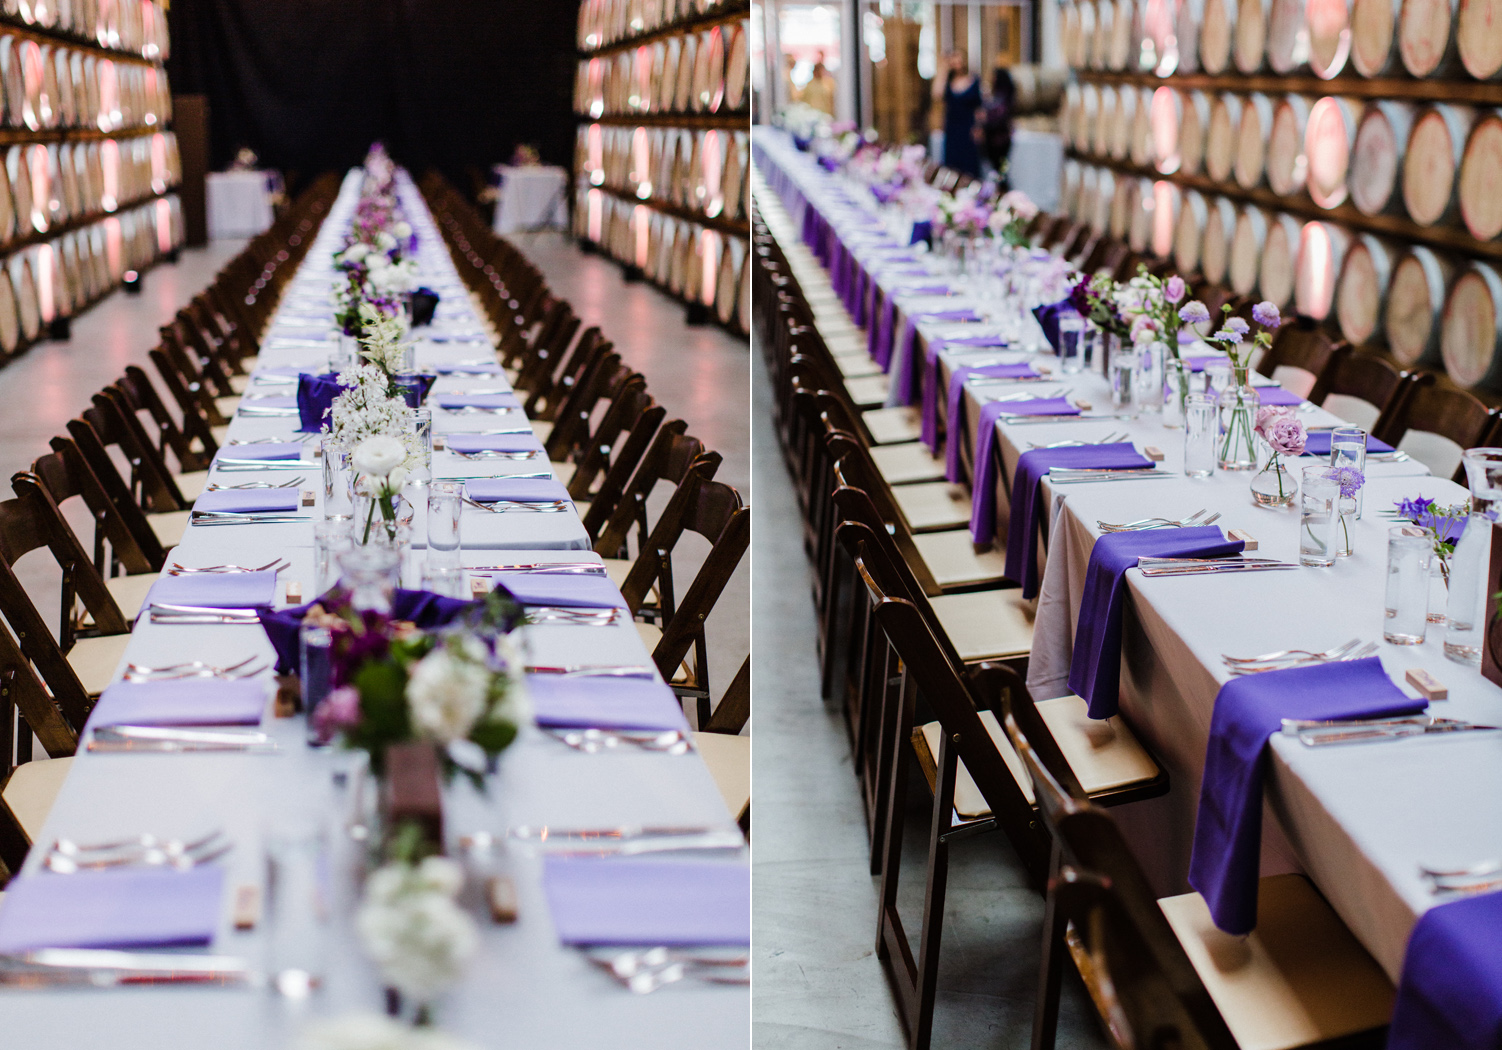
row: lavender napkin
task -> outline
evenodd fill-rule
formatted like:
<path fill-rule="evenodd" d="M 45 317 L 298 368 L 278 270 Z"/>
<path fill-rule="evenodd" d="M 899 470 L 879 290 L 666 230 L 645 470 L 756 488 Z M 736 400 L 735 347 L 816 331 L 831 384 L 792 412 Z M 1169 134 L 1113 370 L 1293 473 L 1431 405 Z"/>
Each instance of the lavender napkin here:
<path fill-rule="evenodd" d="M 1301 405 L 1305 399 L 1284 389 L 1280 386 L 1261 386 L 1256 388 L 1262 406 L 1294 406 Z"/>
<path fill-rule="evenodd" d="M 1235 678 L 1222 686 L 1216 698 L 1208 740 L 1188 883 L 1203 895 L 1217 927 L 1236 936 L 1249 933 L 1256 925 L 1264 777 L 1268 738 L 1280 729 L 1283 718 L 1328 720 L 1399 717 L 1424 711 L 1427 701 L 1406 696 L 1389 680 L 1378 657 L 1289 669 Z"/>
<path fill-rule="evenodd" d="M 960 367 L 951 373 L 946 398 L 946 425 L 950 433 L 960 434 L 963 426 L 964 382 L 969 376 L 976 375 L 997 378 L 1018 378 L 1035 377 L 1039 375 L 1030 363 L 1021 362 L 975 367 Z M 938 416 L 937 412 L 939 373 L 935 347 L 931 345 L 927 354 L 928 365 L 923 394 L 920 440 L 933 451 L 937 453 L 938 437 Z M 968 345 L 983 346 L 1004 346 L 1005 342 L 996 337 L 974 337 L 995 341 L 968 343 L 953 340 L 940 342 L 940 346 Z"/>
<path fill-rule="evenodd" d="M 13 880 L 7 887 L 0 919 L 0 953 L 24 952 L 44 948 L 134 948 L 210 944 L 218 928 L 224 869 L 211 864 L 187 870 L 135 869 L 84 871 L 69 875 L 34 873 Z"/>
<path fill-rule="evenodd" d="M 893 347 L 893 331 L 895 323 L 895 301 L 891 295 L 883 293 L 879 296 L 881 303 L 877 320 L 869 329 L 868 348 L 871 358 L 885 371 L 889 368 Z"/>
<path fill-rule="evenodd" d="M 981 317 L 973 309 L 965 309 L 917 312 L 909 316 L 904 327 L 901 345 L 892 352 L 890 361 L 882 366 L 890 371 L 891 362 L 900 362 L 902 371 L 893 379 L 900 397 L 899 404 L 912 404 L 912 377 L 916 364 L 914 351 L 917 335 L 917 326 L 920 321 L 942 323 L 964 323 L 981 321 Z"/>
<path fill-rule="evenodd" d="M 480 434 L 450 434 L 445 436 L 446 445 L 452 451 L 468 453 L 485 451 L 516 452 L 541 451 L 542 446 L 533 434 L 529 433 L 488 435 Z"/>
<path fill-rule="evenodd" d="M 625 607 L 625 603 L 616 585 L 607 577 L 598 575 L 553 573 L 504 573 L 494 577 L 495 581 L 524 606 L 553 606 L 608 609 Z"/>
<path fill-rule="evenodd" d="M 259 725 L 266 704 L 267 692 L 265 679 L 228 680 L 194 679 L 140 682 L 121 681 L 106 687 L 89 718 L 90 726 L 127 725 L 175 726 Z"/>
<path fill-rule="evenodd" d="M 294 512 L 299 509 L 301 497 L 297 489 L 269 489 L 219 490 L 202 493 L 195 502 L 193 510 L 203 512 L 266 513 Z"/>
<path fill-rule="evenodd" d="M 446 410 L 469 408 L 520 408 L 521 404 L 514 393 L 476 394 L 453 393 L 440 395 L 438 399 L 439 407 Z"/>
<path fill-rule="evenodd" d="M 1216 362 L 1225 362 L 1229 359 L 1224 355 L 1196 355 L 1182 357 L 1183 363 L 1187 366 L 1190 372 L 1194 373 L 1203 372 L 1208 364 Z"/>
<path fill-rule="evenodd" d="M 1038 306 L 1033 309 L 1033 313 L 1039 324 L 1047 341 L 1057 355 L 1059 351 L 1059 322 L 1062 316 L 1079 316 L 1077 311 L 1068 298 L 1057 302 Z"/>
<path fill-rule="evenodd" d="M 932 236 L 932 223 L 929 221 L 921 221 L 913 223 L 912 232 L 910 238 L 910 244 L 916 244 L 922 242 L 928 242 Z"/>
<path fill-rule="evenodd" d="M 545 863 L 544 886 L 560 942 L 573 945 L 750 945 L 750 871 L 744 864 L 644 860 L 637 858 L 576 858 L 548 857 Z"/>
<path fill-rule="evenodd" d="M 1002 469 L 995 431 L 997 421 L 1004 415 L 1079 415 L 1079 410 L 1062 398 L 992 401 L 982 406 L 979 419 L 972 479 L 972 535 L 977 543 L 991 543 L 995 537 L 995 492 L 996 480 Z M 948 447 L 946 467 L 951 481 L 958 481 L 960 472 L 959 450 L 961 441 L 950 441 Z"/>
<path fill-rule="evenodd" d="M 300 458 L 303 448 L 301 442 L 258 442 L 221 447 L 216 458 L 223 457 L 234 459 L 292 460 Z"/>
<path fill-rule="evenodd" d="M 1497 935 L 1502 926 L 1502 893 L 1490 893 L 1437 905 L 1423 914 L 1409 937 L 1386 1050 L 1490 1050 L 1502 1044 L 1502 953 L 1497 952 Z"/>
<path fill-rule="evenodd" d="M 528 687 L 537 723 L 545 727 L 564 728 L 594 727 L 611 729 L 684 730 L 688 727 L 680 703 L 669 687 L 656 680 L 608 677 L 567 677 L 560 675 L 541 674 L 528 676 Z"/>
<path fill-rule="evenodd" d="M 392 601 L 394 619 L 409 621 L 419 628 L 428 629 L 444 626 L 477 607 L 475 602 L 445 597 L 428 591 L 396 589 Z M 299 663 L 299 632 L 304 617 L 315 602 L 277 610 L 258 608 L 259 620 L 276 654 L 276 672 L 283 675 L 297 674 Z"/>
<path fill-rule="evenodd" d="M 277 574 L 271 571 L 243 573 L 192 574 L 179 576 L 163 575 L 151 587 L 145 605 L 149 606 L 154 603 L 222 608 L 244 608 L 270 606 L 275 603 Z"/>
<path fill-rule="evenodd" d="M 1127 592 L 1123 574 L 1136 565 L 1139 557 L 1214 557 L 1235 555 L 1243 550 L 1243 542 L 1226 540 L 1218 527 L 1210 526 L 1106 534 L 1095 541 L 1087 567 L 1068 681 L 1070 689 L 1087 701 L 1089 716 L 1100 720 L 1114 716 L 1118 711 L 1122 618 Z"/>
<path fill-rule="evenodd" d="M 1304 456 L 1328 456 L 1331 451 L 1332 433 L 1328 431 L 1309 432 L 1306 437 Z M 1382 453 L 1394 451 L 1393 447 L 1368 435 L 1366 442 L 1366 448 L 1369 453 Z"/>
<path fill-rule="evenodd" d="M 1039 498 L 1041 482 L 1053 467 L 1111 469 L 1149 468 L 1153 463 L 1140 454 L 1130 442 L 1103 445 L 1031 450 L 1020 455 L 1013 480 L 1010 498 L 1010 514 L 1005 570 L 1006 576 L 1021 585 L 1024 597 L 1030 599 L 1037 595 L 1040 584 L 1036 555 L 1041 502 Z M 994 516 L 994 495 L 988 504 Z M 989 539 L 994 532 L 994 517 L 990 531 L 986 534 Z"/>
<path fill-rule="evenodd" d="M 466 492 L 469 498 L 477 502 L 515 501 L 520 502 L 545 502 L 568 499 L 568 493 L 562 483 L 554 479 L 501 478 L 475 479 L 466 482 Z"/>
<path fill-rule="evenodd" d="M 922 381 L 922 402 L 920 440 L 932 450 L 937 453 L 938 437 L 938 420 L 939 374 L 938 355 L 940 350 L 949 347 L 1003 347 L 1008 344 L 1001 336 L 993 334 L 929 340 L 925 350 Z M 949 423 L 953 428 L 958 423 Z M 950 420 L 955 418 L 951 412 Z"/>

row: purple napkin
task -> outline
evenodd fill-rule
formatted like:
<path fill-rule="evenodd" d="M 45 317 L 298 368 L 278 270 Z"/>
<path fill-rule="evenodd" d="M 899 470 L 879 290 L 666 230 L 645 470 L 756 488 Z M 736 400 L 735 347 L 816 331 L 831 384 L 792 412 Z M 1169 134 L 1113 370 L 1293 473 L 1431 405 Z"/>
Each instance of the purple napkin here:
<path fill-rule="evenodd" d="M 120 681 L 104 690 L 89 719 L 90 726 L 129 725 L 174 726 L 259 725 L 266 705 L 267 689 L 265 680 L 259 678 L 228 681 L 212 679 L 194 679 L 138 682 Z"/>
<path fill-rule="evenodd" d="M 894 350 L 890 355 L 891 359 L 903 361 L 906 375 L 899 374 L 894 380 L 903 394 L 899 404 L 911 404 L 912 383 L 911 376 L 915 366 L 914 351 L 919 321 L 943 323 L 963 323 L 980 321 L 981 317 L 973 309 L 964 309 L 918 312 L 908 316 L 903 332 L 900 353 Z M 890 371 L 890 360 L 882 366 Z"/>
<path fill-rule="evenodd" d="M 269 489 L 219 490 L 202 493 L 195 502 L 193 510 L 201 512 L 258 513 L 293 512 L 299 509 L 301 497 L 297 489 Z"/>
<path fill-rule="evenodd" d="M 515 501 L 520 502 L 545 502 L 569 499 L 567 491 L 563 484 L 554 479 L 501 478 L 475 479 L 466 482 L 466 492 L 469 498 L 477 502 Z"/>
<path fill-rule="evenodd" d="M 270 571 L 248 573 L 194 574 L 177 576 L 163 575 L 152 586 L 144 605 L 148 606 L 154 603 L 222 608 L 244 608 L 270 606 L 275 603 L 277 573 Z"/>
<path fill-rule="evenodd" d="M 230 445 L 221 447 L 216 458 L 221 457 L 236 459 L 288 460 L 299 459 L 303 450 L 301 442 L 257 442 L 240 445 Z"/>
<path fill-rule="evenodd" d="M 893 345 L 893 330 L 895 323 L 895 301 L 892 296 L 882 293 L 878 321 L 869 328 L 869 337 L 868 348 L 871 358 L 885 371 L 889 368 Z"/>
<path fill-rule="evenodd" d="M 223 868 L 206 864 L 186 871 L 138 868 L 79 872 L 69 875 L 34 873 L 13 880 L 7 887 L 0 919 L 0 952 L 22 952 L 46 948 L 126 948 L 210 944 L 218 928 L 222 896 Z"/>
<path fill-rule="evenodd" d="M 488 375 L 499 374 L 502 370 L 500 364 L 492 362 L 466 363 L 459 362 L 455 363 L 441 364 L 434 366 L 433 370 L 440 374 L 459 374 Z"/>
<path fill-rule="evenodd" d="M 448 410 L 467 408 L 520 408 L 521 404 L 514 393 L 478 394 L 454 393 L 439 395 L 438 404 L 440 408 Z"/>
<path fill-rule="evenodd" d="M 1210 526 L 1106 534 L 1095 541 L 1087 568 L 1068 681 L 1069 688 L 1087 701 L 1089 717 L 1099 719 L 1113 717 L 1118 711 L 1122 618 L 1127 592 L 1123 574 L 1136 565 L 1139 557 L 1215 557 L 1235 555 L 1243 550 L 1243 542 L 1226 540 L 1218 527 Z"/>
<path fill-rule="evenodd" d="M 431 324 L 441 299 L 439 293 L 428 287 L 419 287 L 411 293 L 410 302 L 413 327 L 423 327 Z"/>
<path fill-rule="evenodd" d="M 930 240 L 932 236 L 932 225 L 931 221 L 920 221 L 913 224 L 912 231 L 910 238 L 910 244 L 916 244 L 920 242 L 926 242 Z"/>
<path fill-rule="evenodd" d="M 1305 399 L 1284 389 L 1280 386 L 1260 386 L 1256 388 L 1262 406 L 1294 406 L 1301 405 Z"/>
<path fill-rule="evenodd" d="M 428 630 L 446 625 L 477 606 L 475 602 L 441 596 L 428 591 L 396 589 L 392 598 L 393 618 L 412 622 L 417 627 Z M 277 610 L 258 608 L 260 623 L 276 653 L 276 672 L 283 675 L 298 673 L 299 664 L 299 633 L 303 618 L 315 602 Z"/>
<path fill-rule="evenodd" d="M 608 577 L 588 574 L 554 573 L 527 573 L 516 572 L 496 575 L 493 579 L 518 602 L 525 606 L 552 606 L 608 609 L 625 607 L 625 603 L 617 587 Z"/>
<path fill-rule="evenodd" d="M 1079 415 L 1080 411 L 1063 398 L 1048 398 L 1017 401 L 992 401 L 982 406 L 979 419 L 972 480 L 972 535 L 977 543 L 991 543 L 995 537 L 995 484 L 1002 467 L 995 432 L 996 422 L 1004 415 Z M 960 472 L 959 452 L 962 441 L 948 442 L 946 461 L 947 475 L 951 481 L 958 481 Z M 993 471 L 993 456 L 996 461 Z"/>
<path fill-rule="evenodd" d="M 972 375 L 1000 378 L 1017 378 L 1034 377 L 1039 375 L 1030 363 L 1021 362 L 975 367 L 959 367 L 951 374 L 946 399 L 946 424 L 950 433 L 960 434 L 963 426 L 963 392 L 965 379 Z M 924 384 L 920 438 L 932 451 L 937 452 L 938 438 L 938 416 L 937 412 L 939 372 L 935 347 L 931 343 L 927 356 L 927 380 Z M 986 346 L 1004 346 L 1005 342 L 996 337 L 973 337 L 978 340 L 989 339 L 994 341 L 969 343 L 953 340 L 940 342 L 941 346 L 967 345 Z"/>
<path fill-rule="evenodd" d="M 1268 737 L 1280 731 L 1283 718 L 1329 720 L 1400 717 L 1424 711 L 1428 701 L 1406 697 L 1389 679 L 1377 656 L 1362 660 L 1288 669 L 1235 678 L 1223 685 L 1216 698 L 1208 742 L 1188 881 L 1205 899 L 1217 927 L 1236 936 L 1249 933 L 1256 925 L 1264 778 Z M 1495 957 L 1494 939 L 1488 954 Z"/>
<path fill-rule="evenodd" d="M 1490 1050 L 1502 1044 L 1502 953 L 1497 952 L 1497 932 L 1502 926 L 1502 894 L 1494 892 L 1434 906 L 1420 917 L 1408 941 L 1394 1012 L 1387 1040 L 1387 1050 Z"/>
<path fill-rule="evenodd" d="M 1131 442 L 1101 445 L 1031 450 L 1020 455 L 1011 487 L 1009 529 L 1006 547 L 1005 575 L 1020 584 L 1025 598 L 1031 599 L 1037 595 L 1041 583 L 1036 555 L 1041 502 L 1039 498 L 1041 482 L 1052 467 L 1084 469 L 1149 468 L 1153 463 L 1137 452 Z M 987 505 L 994 516 L 994 495 Z M 987 539 L 994 534 L 994 518 Z"/>
<path fill-rule="evenodd" d="M 545 860 L 544 885 L 560 942 L 573 945 L 748 945 L 750 941 L 750 871 L 745 864 L 642 860 L 638 858 L 576 858 L 550 857 Z"/>
<path fill-rule="evenodd" d="M 538 724 L 546 727 L 663 730 L 685 730 L 687 726 L 680 702 L 670 688 L 655 679 L 604 677 L 569 677 L 553 674 L 528 675 L 528 689 Z"/>
<path fill-rule="evenodd" d="M 450 451 L 470 453 L 484 451 L 517 452 L 541 451 L 542 446 L 531 432 L 526 433 L 490 435 L 476 434 L 450 434 L 445 436 L 445 442 Z"/>
<path fill-rule="evenodd" d="M 1331 445 L 1333 434 L 1329 431 L 1307 432 L 1303 456 L 1328 456 L 1331 451 Z M 1368 435 L 1366 441 L 1366 450 L 1371 453 L 1382 453 L 1394 451 L 1393 447 Z"/>
<path fill-rule="evenodd" d="M 1077 311 L 1068 298 L 1058 302 L 1037 306 L 1032 311 L 1040 326 L 1046 339 L 1057 355 L 1059 351 L 1059 322 L 1062 315 L 1079 316 Z"/>
<path fill-rule="evenodd" d="M 330 373 L 317 374 L 301 373 L 295 402 L 299 412 L 300 432 L 317 432 L 321 430 L 326 420 L 333 401 L 345 388 L 338 382 L 337 375 Z"/>
<path fill-rule="evenodd" d="M 1183 357 L 1182 361 L 1192 373 L 1203 372 L 1208 364 L 1216 362 L 1228 362 L 1228 358 L 1224 355 L 1197 355 Z"/>

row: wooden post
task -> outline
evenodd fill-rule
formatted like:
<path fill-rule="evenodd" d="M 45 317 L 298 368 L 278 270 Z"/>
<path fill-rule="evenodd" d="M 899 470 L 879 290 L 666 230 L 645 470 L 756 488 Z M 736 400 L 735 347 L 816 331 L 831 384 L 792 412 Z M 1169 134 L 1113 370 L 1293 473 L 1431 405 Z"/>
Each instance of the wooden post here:
<path fill-rule="evenodd" d="M 178 137 L 182 168 L 182 181 L 179 191 L 182 202 L 187 246 L 203 246 L 208 240 L 206 213 L 206 178 L 209 168 L 209 103 L 206 95 L 174 95 L 173 102 L 174 111 L 173 124 Z"/>

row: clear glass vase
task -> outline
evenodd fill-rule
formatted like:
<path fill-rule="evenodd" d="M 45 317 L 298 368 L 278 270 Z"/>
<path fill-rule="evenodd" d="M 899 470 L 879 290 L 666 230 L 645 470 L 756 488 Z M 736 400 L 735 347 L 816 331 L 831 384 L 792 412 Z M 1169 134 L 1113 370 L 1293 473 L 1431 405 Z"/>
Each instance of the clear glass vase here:
<path fill-rule="evenodd" d="M 1260 405 L 1260 396 L 1249 381 L 1247 365 L 1233 368 L 1233 385 L 1222 394 L 1220 399 L 1221 419 L 1221 437 L 1218 465 L 1221 470 L 1235 471 L 1254 470 L 1259 466 L 1255 433 L 1256 416 Z"/>
<path fill-rule="evenodd" d="M 390 613 L 392 608 L 392 598 L 398 583 L 401 565 L 401 552 L 396 546 L 380 543 L 352 546 L 338 556 L 342 580 L 350 588 L 352 605 L 356 610 Z"/>
<path fill-rule="evenodd" d="M 1354 497 L 1342 497 L 1338 501 L 1337 511 L 1339 518 L 1339 524 L 1336 533 L 1338 557 L 1350 557 L 1354 552 L 1353 541 L 1359 508 L 1358 498 Z"/>
<path fill-rule="evenodd" d="M 1447 622 L 1448 584 L 1448 562 L 1436 552 L 1430 559 L 1428 622 L 1432 625 L 1443 625 Z"/>
<path fill-rule="evenodd" d="M 1471 513 L 1450 561 L 1447 621 L 1444 648 L 1446 657 L 1458 663 L 1480 665 L 1483 639 L 1490 601 L 1488 593 L 1489 559 L 1493 525 L 1502 509 L 1502 448 L 1478 448 L 1465 451 L 1463 459 L 1471 494 Z"/>
<path fill-rule="evenodd" d="M 1185 405 L 1191 390 L 1190 378 L 1192 374 L 1181 359 L 1173 355 L 1168 355 L 1164 361 L 1164 380 L 1165 390 L 1162 415 L 1163 424 L 1166 428 L 1177 429 L 1184 427 L 1185 417 Z"/>
<path fill-rule="evenodd" d="M 1165 400 L 1165 359 L 1168 347 L 1160 341 L 1154 341 L 1143 346 L 1140 351 L 1137 377 L 1138 389 L 1137 401 L 1145 412 L 1162 412 Z"/>
<path fill-rule="evenodd" d="M 1283 457 L 1264 444 L 1266 459 L 1264 464 L 1253 477 L 1250 486 L 1254 501 L 1260 506 L 1268 508 L 1280 508 L 1292 505 L 1298 494 L 1298 483 L 1283 461 Z"/>

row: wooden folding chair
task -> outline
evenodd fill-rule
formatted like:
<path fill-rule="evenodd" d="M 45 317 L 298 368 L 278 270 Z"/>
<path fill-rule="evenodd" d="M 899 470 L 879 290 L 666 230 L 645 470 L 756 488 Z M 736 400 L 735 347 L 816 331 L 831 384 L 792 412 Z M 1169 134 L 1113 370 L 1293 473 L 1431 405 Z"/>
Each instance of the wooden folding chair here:
<path fill-rule="evenodd" d="M 1410 390 L 1381 416 L 1371 432 L 1374 437 L 1395 447 L 1413 430 L 1433 434 L 1447 439 L 1463 450 L 1486 444 L 1497 425 L 1498 413 L 1471 394 L 1454 387 L 1448 381 L 1429 372 L 1414 377 Z M 1452 480 L 1466 485 L 1465 469 L 1462 463 L 1454 468 Z M 1443 465 L 1432 459 L 1427 465 L 1438 474 L 1444 474 Z"/>
<path fill-rule="evenodd" d="M 750 737 L 741 735 L 751 713 L 750 659 L 748 655 L 708 720 L 694 736 L 695 743 L 731 813 L 749 839 L 751 798 Z"/>

